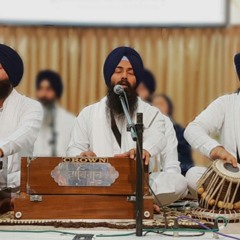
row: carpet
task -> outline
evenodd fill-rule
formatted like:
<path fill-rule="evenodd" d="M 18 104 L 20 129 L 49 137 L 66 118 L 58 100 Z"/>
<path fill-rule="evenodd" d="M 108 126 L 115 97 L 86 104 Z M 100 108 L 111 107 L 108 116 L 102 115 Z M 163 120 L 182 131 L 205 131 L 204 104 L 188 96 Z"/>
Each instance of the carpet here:
<path fill-rule="evenodd" d="M 52 226 L 56 228 L 92 228 L 101 227 L 113 229 L 135 229 L 136 227 L 135 220 L 113 220 L 115 219 L 109 220 L 110 219 L 104 220 L 97 219 L 95 220 L 86 220 L 75 219 L 69 220 L 60 219 L 40 220 L 36 219 L 32 220 L 24 220 L 14 219 L 14 212 L 7 212 L 7 213 L 0 215 L 0 226 L 3 225 L 27 225 L 48 226 Z M 201 220 L 199 225 L 198 220 L 192 219 L 191 210 L 182 210 L 170 208 L 166 208 L 159 214 L 155 214 L 153 219 L 147 220 L 143 220 L 143 229 L 149 229 L 180 228 L 184 228 L 203 229 L 203 223 L 207 228 L 214 229 L 217 227 L 215 223 L 209 222 L 205 220 Z"/>

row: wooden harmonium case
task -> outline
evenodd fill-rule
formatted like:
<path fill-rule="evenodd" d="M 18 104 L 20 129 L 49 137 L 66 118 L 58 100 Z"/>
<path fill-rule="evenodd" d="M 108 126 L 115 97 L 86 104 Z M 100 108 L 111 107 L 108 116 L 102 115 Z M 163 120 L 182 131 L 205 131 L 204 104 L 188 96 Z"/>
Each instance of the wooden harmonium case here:
<path fill-rule="evenodd" d="M 20 193 L 19 197 L 15 199 L 14 208 L 14 217 L 17 219 L 135 219 L 136 187 L 136 161 L 128 158 L 103 158 L 93 157 L 89 158 L 73 157 L 38 157 L 34 158 L 21 158 L 21 180 Z M 143 209 L 143 218 L 148 219 L 153 219 L 153 197 L 149 195 L 147 186 L 144 186 Z"/>

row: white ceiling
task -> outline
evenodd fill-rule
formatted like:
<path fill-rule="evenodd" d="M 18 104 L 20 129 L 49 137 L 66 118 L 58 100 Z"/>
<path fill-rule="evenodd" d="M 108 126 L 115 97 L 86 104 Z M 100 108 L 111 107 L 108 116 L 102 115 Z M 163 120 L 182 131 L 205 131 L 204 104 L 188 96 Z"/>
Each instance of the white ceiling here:
<path fill-rule="evenodd" d="M 150 26 L 154 25 L 161 26 L 189 26 L 222 25 L 226 24 L 226 0 L 38 0 L 6 0 L 0 0 L 1 11 L 0 18 L 0 23 L 48 24 L 81 25 L 134 25 L 145 25 Z"/>

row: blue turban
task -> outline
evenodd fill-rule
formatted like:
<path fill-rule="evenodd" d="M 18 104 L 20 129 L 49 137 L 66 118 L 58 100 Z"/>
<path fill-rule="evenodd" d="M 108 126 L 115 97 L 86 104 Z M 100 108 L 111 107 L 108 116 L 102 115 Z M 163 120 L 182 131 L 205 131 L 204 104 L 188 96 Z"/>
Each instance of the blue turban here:
<path fill-rule="evenodd" d="M 240 79 L 240 53 L 236 53 L 238 54 L 235 54 L 234 58 L 234 62 L 236 70 L 238 77 L 239 81 Z"/>
<path fill-rule="evenodd" d="M 131 64 L 136 78 L 136 86 L 141 82 L 143 70 L 143 63 L 141 57 L 138 52 L 137 52 L 132 48 L 123 46 L 121 47 L 116 48 L 112 51 L 111 51 L 104 62 L 103 71 L 105 82 L 108 87 L 111 85 L 111 78 L 115 70 L 115 69 L 123 57 L 124 56 L 126 56 Z"/>
<path fill-rule="evenodd" d="M 155 78 L 151 71 L 147 70 L 149 69 L 144 69 L 143 73 L 142 82 L 149 91 L 151 94 L 155 92 L 156 88 L 156 83 Z"/>
<path fill-rule="evenodd" d="M 56 94 L 57 98 L 61 99 L 59 98 L 61 97 L 63 90 L 63 85 L 61 76 L 56 72 L 54 71 L 50 70 L 46 69 L 48 70 L 43 70 L 39 72 L 38 73 L 36 77 L 36 88 L 39 89 L 40 85 L 43 80 L 47 80 L 50 84 Z"/>
<path fill-rule="evenodd" d="M 12 83 L 13 87 L 16 87 L 20 82 L 22 78 L 24 69 L 23 62 L 21 58 L 17 52 L 13 49 L 6 45 L 2 44 L 0 44 L 0 63 L 7 74 L 11 83 Z"/>

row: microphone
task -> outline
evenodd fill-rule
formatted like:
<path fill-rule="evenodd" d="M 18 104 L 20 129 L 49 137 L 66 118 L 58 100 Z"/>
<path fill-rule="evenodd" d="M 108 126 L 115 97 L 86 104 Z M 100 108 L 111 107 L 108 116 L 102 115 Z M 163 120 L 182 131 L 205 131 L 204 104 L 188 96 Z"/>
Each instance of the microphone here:
<path fill-rule="evenodd" d="M 113 90 L 115 94 L 120 95 L 124 93 L 124 90 L 122 86 L 117 84 L 118 85 L 115 85 Z"/>
<path fill-rule="evenodd" d="M 125 91 L 124 90 L 122 86 L 117 84 L 118 85 L 115 85 L 113 90 L 115 94 L 119 95 L 119 98 L 125 115 L 128 124 L 127 129 L 131 131 L 131 135 L 133 140 L 136 141 L 137 139 L 137 135 L 136 131 L 135 126 L 133 123 L 129 114 L 129 109 L 128 102 Z"/>
<path fill-rule="evenodd" d="M 236 53 L 238 54 L 235 54 L 234 59 L 235 68 L 239 79 L 240 81 L 240 53 Z"/>

